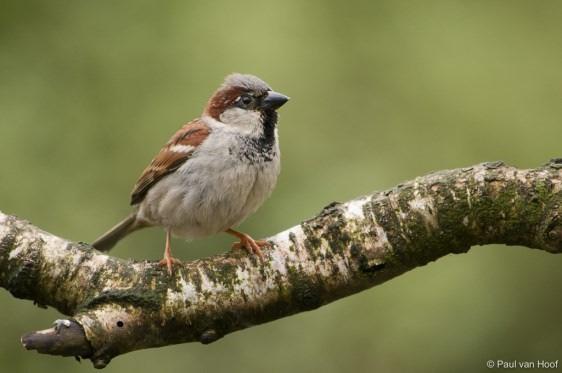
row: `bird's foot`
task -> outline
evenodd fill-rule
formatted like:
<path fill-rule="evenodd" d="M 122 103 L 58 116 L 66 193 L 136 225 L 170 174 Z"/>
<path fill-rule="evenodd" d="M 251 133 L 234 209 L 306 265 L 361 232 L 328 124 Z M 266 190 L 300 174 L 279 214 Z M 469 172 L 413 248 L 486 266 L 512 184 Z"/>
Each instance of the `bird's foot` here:
<path fill-rule="evenodd" d="M 264 258 L 263 254 L 261 248 L 269 246 L 271 244 L 267 241 L 263 240 L 255 240 L 247 234 L 240 233 L 240 242 L 236 242 L 232 244 L 232 249 L 236 250 L 243 249 L 247 250 L 250 254 L 254 254 L 258 256 L 262 261 Z"/>
<path fill-rule="evenodd" d="M 180 265 L 182 262 L 178 259 L 175 258 L 171 256 L 166 256 L 157 263 L 161 266 L 166 266 L 168 271 L 169 275 L 172 275 L 172 271 L 173 267 L 171 267 L 175 264 L 176 265 Z"/>

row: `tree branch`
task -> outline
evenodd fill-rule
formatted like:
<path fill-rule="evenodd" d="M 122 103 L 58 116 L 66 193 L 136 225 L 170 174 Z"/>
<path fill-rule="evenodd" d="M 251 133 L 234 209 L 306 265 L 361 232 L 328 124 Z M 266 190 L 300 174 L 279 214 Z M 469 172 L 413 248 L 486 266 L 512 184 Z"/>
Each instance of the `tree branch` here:
<path fill-rule="evenodd" d="M 26 348 L 49 354 L 90 358 L 97 369 L 106 366 L 112 358 L 133 350 L 193 341 L 210 343 L 234 331 L 318 307 L 338 299 L 382 283 L 407 271 L 451 253 L 464 253 L 473 245 L 496 243 L 525 246 L 553 253 L 562 253 L 562 159 L 555 159 L 543 167 L 530 170 L 520 170 L 496 162 L 460 169 L 437 172 L 400 185 L 388 191 L 375 193 L 343 204 L 331 203 L 317 216 L 270 238 L 273 247 L 265 251 L 264 263 L 240 251 L 177 265 L 172 276 L 155 263 L 127 261 L 102 254 L 81 243 L 73 243 L 47 233 L 16 217 L 0 214 L 0 285 L 19 298 L 30 299 L 39 304 L 52 306 L 72 318 L 57 321 L 54 328 L 25 335 L 21 341 Z"/>

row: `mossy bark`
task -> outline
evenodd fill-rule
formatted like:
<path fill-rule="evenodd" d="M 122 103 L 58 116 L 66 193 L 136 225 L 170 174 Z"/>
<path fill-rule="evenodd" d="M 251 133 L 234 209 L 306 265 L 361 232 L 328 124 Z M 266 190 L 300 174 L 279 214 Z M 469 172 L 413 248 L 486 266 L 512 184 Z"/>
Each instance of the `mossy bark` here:
<path fill-rule="evenodd" d="M 333 203 L 324 208 L 319 215 L 270 238 L 272 249 L 264 250 L 265 262 L 240 251 L 177 265 L 172 276 L 155 263 L 126 261 L 99 253 L 85 244 L 72 243 L 42 231 L 27 222 L 0 213 L 0 285 L 17 297 L 32 300 L 41 305 L 52 306 L 71 318 L 73 349 L 66 350 L 66 356 L 75 351 L 94 362 L 95 367 L 103 367 L 114 357 L 133 350 L 193 341 L 209 343 L 231 332 L 300 312 L 314 309 L 337 299 L 371 287 L 448 254 L 466 252 L 471 246 L 495 243 L 526 246 L 554 253 L 562 253 L 562 160 L 553 160 L 542 168 L 521 170 L 496 162 L 460 169 L 437 172 L 400 185 L 388 191 L 374 193 L 343 204 Z M 24 342 L 26 347 L 64 355 L 64 324 L 59 322 L 49 333 L 30 334 Z M 37 336 L 46 344 L 51 334 L 57 336 L 57 349 L 38 348 Z M 84 346 L 76 348 L 77 330 L 83 332 Z"/>

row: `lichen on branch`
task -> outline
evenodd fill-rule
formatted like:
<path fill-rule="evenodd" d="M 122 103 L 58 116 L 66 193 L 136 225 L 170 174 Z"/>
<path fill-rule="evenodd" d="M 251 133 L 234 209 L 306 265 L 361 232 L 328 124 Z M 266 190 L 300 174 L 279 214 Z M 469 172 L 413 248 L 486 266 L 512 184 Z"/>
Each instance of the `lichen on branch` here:
<path fill-rule="evenodd" d="M 43 231 L 20 219 L 0 213 L 0 285 L 17 297 L 55 308 L 70 317 L 49 330 L 27 334 L 22 340 L 26 348 L 57 355 L 76 355 L 93 360 L 94 367 L 103 368 L 113 357 L 138 349 L 195 341 L 210 343 L 234 331 L 318 307 L 343 297 L 374 286 L 447 254 L 466 252 L 471 246 L 495 243 L 525 246 L 553 253 L 562 253 L 562 160 L 556 159 L 541 168 L 521 171 L 497 161 L 460 169 L 436 172 L 399 185 L 387 191 L 374 193 L 345 203 L 331 203 L 316 216 L 268 239 L 272 247 L 265 251 L 265 262 L 239 251 L 176 265 L 172 276 L 154 262 L 123 260 L 97 252 L 86 244 L 73 243 Z"/>

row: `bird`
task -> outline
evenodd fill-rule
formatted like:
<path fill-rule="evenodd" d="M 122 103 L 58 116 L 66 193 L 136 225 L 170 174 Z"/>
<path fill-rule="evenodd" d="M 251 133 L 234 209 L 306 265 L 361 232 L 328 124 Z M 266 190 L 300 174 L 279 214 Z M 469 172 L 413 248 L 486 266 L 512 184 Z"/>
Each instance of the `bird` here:
<path fill-rule="evenodd" d="M 158 262 L 172 274 L 173 264 L 182 263 L 171 255 L 171 236 L 189 239 L 200 238 L 223 232 L 236 237 L 239 241 L 233 244 L 232 249 L 244 249 L 263 260 L 262 248 L 268 245 L 267 241 L 253 239 L 250 235 L 234 229 L 250 215 L 254 213 L 272 193 L 280 172 L 280 152 L 278 136 L 278 109 L 289 100 L 288 96 L 274 91 L 267 83 L 254 75 L 235 73 L 229 75 L 209 99 L 200 117 L 183 125 L 160 150 L 144 170 L 133 187 L 130 202 L 133 212 L 93 242 L 91 246 L 100 251 L 108 251 L 124 237 L 140 229 L 150 227 L 162 227 L 165 231 L 165 245 L 163 259 Z"/>

